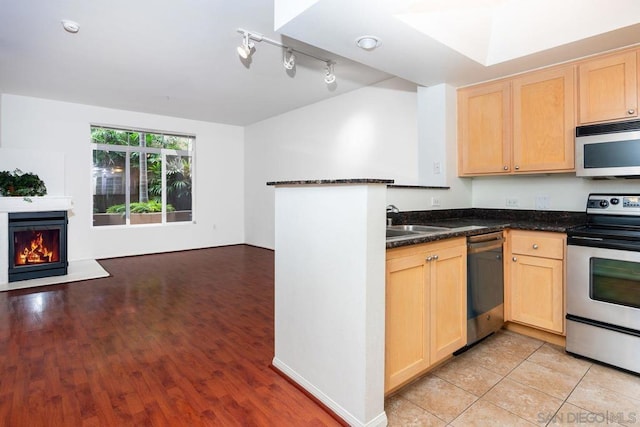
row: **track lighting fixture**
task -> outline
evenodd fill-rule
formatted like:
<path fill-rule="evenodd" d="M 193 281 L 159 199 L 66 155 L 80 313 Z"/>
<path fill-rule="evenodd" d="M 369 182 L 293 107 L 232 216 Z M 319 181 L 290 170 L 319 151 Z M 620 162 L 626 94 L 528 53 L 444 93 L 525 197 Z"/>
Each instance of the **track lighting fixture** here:
<path fill-rule="evenodd" d="M 248 32 L 244 32 L 243 36 L 243 40 L 241 45 L 237 47 L 237 51 L 240 57 L 244 59 L 248 59 L 251 55 L 251 51 L 254 47 L 255 46 L 253 42 L 249 40 L 249 34 Z"/>
<path fill-rule="evenodd" d="M 324 83 L 330 84 L 334 83 L 336 81 L 336 77 L 334 71 L 334 63 L 331 61 L 327 61 L 326 64 L 324 81 L 326 82 Z"/>
<path fill-rule="evenodd" d="M 263 35 L 242 29 L 236 30 L 243 35 L 242 44 L 236 48 L 240 58 L 247 59 L 252 55 L 252 51 L 255 47 L 254 42 L 264 42 L 284 49 L 283 61 L 283 65 L 286 70 L 291 70 L 295 67 L 296 61 L 295 53 L 300 54 L 322 62 L 326 64 L 324 79 L 327 84 L 335 83 L 336 79 L 334 71 L 334 66 L 335 62 L 330 60 L 317 57 L 311 54 L 285 45 L 277 41 L 264 37 Z"/>
<path fill-rule="evenodd" d="M 295 55 L 291 49 L 288 49 L 285 51 L 283 63 L 284 68 L 288 70 L 292 70 L 295 66 Z"/>

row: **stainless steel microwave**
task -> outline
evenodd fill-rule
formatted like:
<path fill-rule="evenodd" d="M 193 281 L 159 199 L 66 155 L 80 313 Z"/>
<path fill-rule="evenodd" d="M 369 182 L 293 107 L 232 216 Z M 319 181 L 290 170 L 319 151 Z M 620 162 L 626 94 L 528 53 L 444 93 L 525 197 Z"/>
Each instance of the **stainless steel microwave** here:
<path fill-rule="evenodd" d="M 576 175 L 580 177 L 611 177 L 640 178 L 640 120 L 581 126 L 576 127 L 575 147 L 576 151 Z"/>

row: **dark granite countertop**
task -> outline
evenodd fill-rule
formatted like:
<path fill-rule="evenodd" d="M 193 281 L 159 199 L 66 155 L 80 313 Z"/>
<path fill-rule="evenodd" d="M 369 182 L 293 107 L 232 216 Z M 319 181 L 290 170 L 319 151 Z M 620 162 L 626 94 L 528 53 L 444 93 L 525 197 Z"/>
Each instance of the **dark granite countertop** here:
<path fill-rule="evenodd" d="M 552 211 L 518 210 L 485 209 L 472 208 L 468 209 L 461 209 L 430 211 L 421 211 L 403 212 L 387 215 L 393 219 L 393 225 L 418 224 L 447 227 L 452 229 L 434 234 L 421 237 L 387 241 L 386 245 L 387 249 L 457 237 L 463 237 L 499 231 L 509 228 L 536 231 L 565 232 L 568 228 L 584 224 L 586 220 L 586 214 L 582 212 Z"/>
<path fill-rule="evenodd" d="M 353 179 L 329 179 L 307 180 L 274 181 L 267 182 L 266 185 L 271 186 L 280 186 L 287 185 L 285 186 L 298 185 L 328 185 L 361 184 L 393 184 L 394 180 L 388 179 L 355 178 Z"/>

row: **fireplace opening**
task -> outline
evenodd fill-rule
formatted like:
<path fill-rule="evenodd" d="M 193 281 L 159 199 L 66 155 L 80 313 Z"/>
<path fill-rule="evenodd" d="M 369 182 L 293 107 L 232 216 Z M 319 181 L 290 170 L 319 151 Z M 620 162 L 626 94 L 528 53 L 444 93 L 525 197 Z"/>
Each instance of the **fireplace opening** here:
<path fill-rule="evenodd" d="M 66 275 L 68 267 L 67 254 L 67 211 L 48 211 L 46 212 L 29 212 L 9 213 L 9 272 L 9 282 L 53 276 Z"/>

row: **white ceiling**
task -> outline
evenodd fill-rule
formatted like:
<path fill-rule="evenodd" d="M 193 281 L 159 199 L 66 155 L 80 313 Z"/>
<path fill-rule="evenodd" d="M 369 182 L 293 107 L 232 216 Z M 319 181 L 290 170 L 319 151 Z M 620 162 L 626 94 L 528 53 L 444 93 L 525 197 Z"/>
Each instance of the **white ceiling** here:
<path fill-rule="evenodd" d="M 534 26 L 505 25 L 497 32 L 496 25 L 473 26 L 473 19 L 440 26 L 439 33 L 409 21 L 418 19 L 408 13 L 424 13 L 426 9 L 441 11 L 463 0 L 0 0 L 0 92 L 32 96 L 237 125 L 245 125 L 392 77 L 394 75 L 425 86 L 446 82 L 460 86 L 640 42 L 640 2 L 636 0 L 535 0 L 540 13 Z M 242 62 L 234 49 L 241 41 L 238 27 L 253 31 L 321 58 L 335 60 L 336 85 L 323 83 L 324 63 L 297 54 L 296 72 L 288 72 L 282 66 L 282 49 L 265 43 L 258 43 L 249 64 Z M 578 28 L 596 28 L 604 34 L 589 36 L 555 48 L 531 48 L 526 40 L 553 39 L 556 34 L 567 43 L 567 35 L 557 29 L 558 23 L 576 23 Z M 353 43 L 359 35 L 373 34 L 381 38 L 383 44 L 372 52 L 361 50 Z M 80 31 L 74 35 L 65 32 L 59 22 L 65 18 L 80 23 Z M 494 32 L 469 35 L 469 28 L 488 28 Z M 488 59 L 488 47 L 493 42 L 493 58 L 499 58 L 495 65 L 483 66 L 496 60 Z M 623 28 L 611 31 L 602 23 L 613 19 L 613 26 L 627 25 Z M 464 48 L 450 40 L 469 40 L 475 43 Z M 504 59 L 512 49 L 525 57 Z M 507 3 L 513 0 L 482 0 L 490 3 Z"/>

